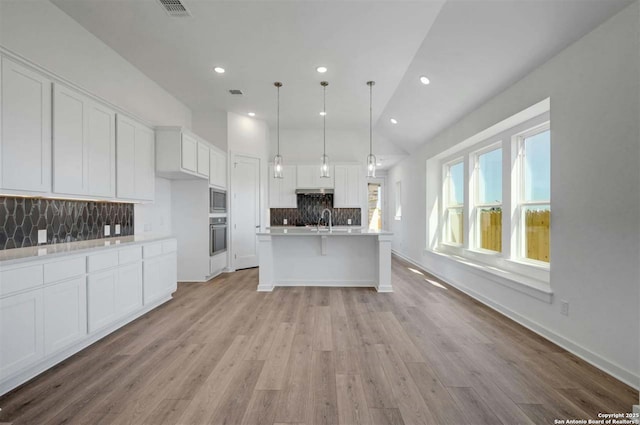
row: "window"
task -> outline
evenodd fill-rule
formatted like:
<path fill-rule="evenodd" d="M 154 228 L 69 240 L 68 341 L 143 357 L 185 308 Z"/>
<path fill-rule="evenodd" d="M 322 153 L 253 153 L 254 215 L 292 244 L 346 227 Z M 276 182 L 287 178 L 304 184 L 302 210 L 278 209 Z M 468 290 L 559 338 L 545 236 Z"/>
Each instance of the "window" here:
<path fill-rule="evenodd" d="M 395 220 L 400 220 L 402 216 L 402 200 L 401 181 L 397 181 L 395 187 Z"/>
<path fill-rule="evenodd" d="M 549 125 L 546 124 L 522 134 L 517 137 L 517 146 L 519 157 L 520 177 L 521 181 L 519 187 L 520 191 L 517 201 L 517 216 L 519 217 L 518 258 L 549 263 L 550 221 L 550 134 Z"/>
<path fill-rule="evenodd" d="M 446 208 L 445 242 L 461 246 L 464 242 L 464 161 L 461 160 L 445 166 Z"/>
<path fill-rule="evenodd" d="M 519 273 L 536 279 L 548 281 L 550 258 L 550 152 L 551 140 L 549 110 L 530 115 L 526 120 L 511 120 L 491 134 L 490 128 L 462 143 L 458 149 L 451 149 L 446 156 L 434 159 L 442 169 L 441 208 L 437 219 L 439 231 L 435 247 L 445 253 L 449 253 L 494 269 Z"/>
<path fill-rule="evenodd" d="M 493 146 L 489 151 L 480 151 L 475 156 L 475 227 L 476 231 L 475 238 L 475 248 L 502 253 L 502 148 Z"/>

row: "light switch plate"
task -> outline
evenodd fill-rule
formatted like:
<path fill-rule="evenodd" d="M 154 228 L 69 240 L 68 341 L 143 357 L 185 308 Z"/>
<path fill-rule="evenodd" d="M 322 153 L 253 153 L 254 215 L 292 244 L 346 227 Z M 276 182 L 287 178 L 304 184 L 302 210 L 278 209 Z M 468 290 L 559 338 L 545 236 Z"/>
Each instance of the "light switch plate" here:
<path fill-rule="evenodd" d="M 569 302 L 565 300 L 561 300 L 561 314 L 568 316 L 569 314 Z"/>
<path fill-rule="evenodd" d="M 41 229 L 43 230 L 38 230 L 38 244 L 45 244 L 47 241 L 47 233 L 46 229 Z"/>
<path fill-rule="evenodd" d="M 283 225 L 287 225 L 288 223 L 288 219 L 283 219 Z"/>
<path fill-rule="evenodd" d="M 116 224 L 115 227 L 115 235 L 120 235 L 121 230 L 120 225 L 121 224 Z"/>
<path fill-rule="evenodd" d="M 110 225 L 105 225 L 104 228 L 104 236 L 107 237 L 105 236 L 110 236 Z"/>

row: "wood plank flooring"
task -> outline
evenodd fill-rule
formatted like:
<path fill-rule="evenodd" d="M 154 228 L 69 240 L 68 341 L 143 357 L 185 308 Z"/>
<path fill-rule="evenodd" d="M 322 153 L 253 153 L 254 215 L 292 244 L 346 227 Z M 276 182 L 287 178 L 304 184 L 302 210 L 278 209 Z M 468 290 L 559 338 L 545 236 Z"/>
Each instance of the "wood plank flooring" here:
<path fill-rule="evenodd" d="M 594 419 L 599 412 L 627 412 L 638 399 L 638 392 L 427 274 L 395 258 L 392 263 L 394 294 L 381 294 L 363 288 L 278 288 L 272 293 L 257 293 L 257 268 L 224 275 L 204 284 L 180 284 L 173 300 L 91 346 L 0 399 L 0 423 L 23 424 L 195 424 L 302 424 L 306 425 L 339 424 L 450 424 L 497 425 L 553 423 L 556 418 Z"/>

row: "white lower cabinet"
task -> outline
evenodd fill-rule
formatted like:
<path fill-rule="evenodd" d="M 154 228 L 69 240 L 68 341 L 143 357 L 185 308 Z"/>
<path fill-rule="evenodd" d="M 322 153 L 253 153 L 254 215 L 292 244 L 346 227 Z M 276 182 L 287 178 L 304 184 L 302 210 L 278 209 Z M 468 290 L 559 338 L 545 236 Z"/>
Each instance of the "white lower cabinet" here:
<path fill-rule="evenodd" d="M 0 300 L 0 342 L 0 380 L 11 375 L 38 361 L 44 356 L 43 323 L 43 291 L 39 289 L 28 292 L 14 295 Z"/>
<path fill-rule="evenodd" d="M 44 297 L 44 352 L 48 355 L 66 347 L 83 338 L 87 332 L 87 305 L 85 275 L 43 288 Z"/>
<path fill-rule="evenodd" d="M 143 268 L 141 263 L 137 263 L 125 266 L 121 266 L 118 270 L 118 276 L 116 290 L 116 309 L 119 316 L 124 316 L 142 307 L 143 303 Z"/>
<path fill-rule="evenodd" d="M 5 267 L 0 263 L 0 395 L 8 391 L 62 360 L 61 355 L 68 356 L 96 341 L 125 321 L 129 321 L 168 299 L 177 288 L 177 256 L 175 239 L 166 239 L 157 241 L 104 250 L 84 255 L 76 253 L 68 257 L 44 260 L 35 257 L 33 261 Z"/>
<path fill-rule="evenodd" d="M 113 323 L 130 313 L 142 307 L 142 263 L 136 263 L 91 274 L 87 277 L 88 318 L 89 332 L 93 332 Z"/>
<path fill-rule="evenodd" d="M 93 332 L 113 322 L 117 319 L 116 297 L 116 292 L 118 273 L 118 269 L 112 269 L 92 274 L 87 277 L 87 299 L 89 332 Z"/>
<path fill-rule="evenodd" d="M 175 252 L 144 260 L 144 303 L 145 305 L 165 297 L 176 289 L 177 279 L 177 258 Z"/>

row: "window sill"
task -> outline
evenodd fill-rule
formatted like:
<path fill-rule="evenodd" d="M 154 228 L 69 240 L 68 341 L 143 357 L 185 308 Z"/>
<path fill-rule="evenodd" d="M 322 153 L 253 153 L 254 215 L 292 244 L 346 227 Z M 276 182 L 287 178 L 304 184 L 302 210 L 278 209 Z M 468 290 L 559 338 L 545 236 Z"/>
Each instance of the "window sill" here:
<path fill-rule="evenodd" d="M 427 249 L 423 252 L 461 265 L 473 273 L 479 276 L 501 285 L 525 294 L 549 304 L 552 304 L 553 294 L 548 281 L 540 280 L 523 274 L 505 270 L 461 256 L 441 251 L 436 251 Z"/>

